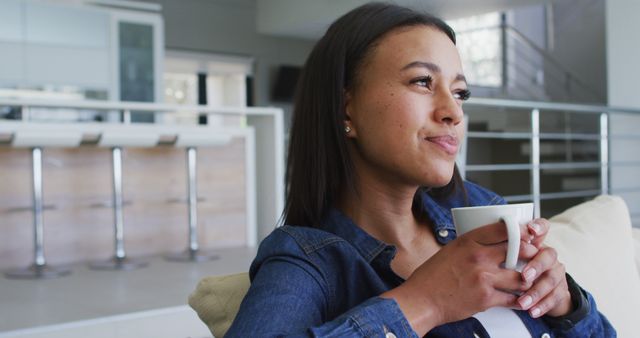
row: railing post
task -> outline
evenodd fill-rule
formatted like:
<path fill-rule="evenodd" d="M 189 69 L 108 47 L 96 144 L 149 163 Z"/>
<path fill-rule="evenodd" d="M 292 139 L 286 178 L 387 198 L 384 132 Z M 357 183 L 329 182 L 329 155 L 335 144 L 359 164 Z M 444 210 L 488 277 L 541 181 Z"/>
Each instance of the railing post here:
<path fill-rule="evenodd" d="M 508 83 L 508 52 L 507 48 L 508 44 L 507 39 L 508 38 L 507 29 L 506 14 L 502 12 L 500 19 L 501 41 L 502 45 L 501 52 L 502 61 L 501 66 L 501 73 L 502 89 L 504 94 L 506 94 L 508 90 L 507 91 Z"/>
<path fill-rule="evenodd" d="M 129 109 L 125 109 L 123 112 L 122 121 L 125 124 L 130 124 L 131 122 L 131 113 Z"/>
<path fill-rule="evenodd" d="M 608 113 L 600 113 L 600 159 L 601 167 L 600 171 L 601 175 L 601 194 L 609 194 L 609 133 L 608 126 L 609 118 Z"/>
<path fill-rule="evenodd" d="M 534 205 L 534 217 L 540 217 L 541 203 L 540 178 L 540 131 L 539 110 L 534 108 L 531 112 L 531 132 L 532 136 L 531 141 L 531 157 L 530 161 L 532 166 L 531 171 L 531 189 Z"/>
<path fill-rule="evenodd" d="M 457 164 L 459 172 L 463 180 L 466 179 L 466 165 L 467 161 L 468 131 L 468 122 L 469 118 L 468 114 L 464 114 L 463 119 L 464 138 L 461 141 L 461 146 L 460 151 L 457 158 Z"/>
<path fill-rule="evenodd" d="M 30 110 L 29 106 L 28 106 L 25 105 L 21 106 L 21 120 L 24 122 L 28 122 L 30 118 L 30 115 L 29 110 Z"/>

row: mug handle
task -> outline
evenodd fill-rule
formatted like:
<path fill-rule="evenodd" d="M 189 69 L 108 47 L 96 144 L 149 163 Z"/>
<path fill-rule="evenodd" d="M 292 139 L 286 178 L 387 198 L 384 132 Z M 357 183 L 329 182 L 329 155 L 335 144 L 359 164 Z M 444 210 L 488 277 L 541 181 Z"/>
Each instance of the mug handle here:
<path fill-rule="evenodd" d="M 515 270 L 517 265 L 520 245 L 520 226 L 517 220 L 517 218 L 511 215 L 502 216 L 501 220 L 506 224 L 508 239 L 508 245 L 506 257 L 505 267 L 508 269 Z"/>

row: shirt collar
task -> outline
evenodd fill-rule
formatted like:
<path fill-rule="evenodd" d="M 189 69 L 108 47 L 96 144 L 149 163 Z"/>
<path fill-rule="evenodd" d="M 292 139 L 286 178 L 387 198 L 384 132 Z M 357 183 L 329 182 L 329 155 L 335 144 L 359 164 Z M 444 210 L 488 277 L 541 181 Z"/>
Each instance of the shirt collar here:
<path fill-rule="evenodd" d="M 324 230 L 332 233 L 344 239 L 357 249 L 364 258 L 370 262 L 382 252 L 389 252 L 392 258 L 395 254 L 396 250 L 395 246 L 383 242 L 370 235 L 358 226 L 346 215 L 337 209 L 332 208 L 325 219 L 322 226 Z M 456 233 L 451 214 L 450 208 L 457 206 L 457 200 L 444 202 L 437 201 L 424 191 L 420 190 L 420 197 L 422 210 L 431 222 L 436 240 L 443 245 L 456 238 Z"/>
<path fill-rule="evenodd" d="M 377 239 L 370 235 L 354 223 L 350 218 L 340 211 L 338 209 L 332 208 L 323 224 L 323 229 L 336 235 L 344 239 L 357 249 L 362 256 L 369 262 L 370 262 L 377 256 L 387 248 L 394 247 Z M 393 248 L 394 252 L 395 254 L 395 248 Z"/>
<path fill-rule="evenodd" d="M 452 215 L 450 209 L 457 206 L 457 203 L 451 203 L 447 201 L 436 200 L 423 190 L 419 192 L 421 198 L 423 210 L 427 215 L 434 227 L 434 232 L 442 229 L 453 230 L 455 231 L 455 227 L 453 223 Z"/>

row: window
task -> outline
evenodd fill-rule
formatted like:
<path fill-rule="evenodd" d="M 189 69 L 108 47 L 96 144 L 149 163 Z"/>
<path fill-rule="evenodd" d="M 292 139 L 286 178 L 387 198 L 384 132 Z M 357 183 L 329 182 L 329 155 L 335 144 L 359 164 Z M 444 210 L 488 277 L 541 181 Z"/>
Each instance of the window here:
<path fill-rule="evenodd" d="M 455 30 L 457 37 L 457 44 L 461 57 L 466 78 L 470 85 L 490 87 L 499 87 L 503 86 L 502 79 L 502 36 L 500 27 L 501 21 L 501 12 L 485 14 L 453 20 L 446 22 Z"/>

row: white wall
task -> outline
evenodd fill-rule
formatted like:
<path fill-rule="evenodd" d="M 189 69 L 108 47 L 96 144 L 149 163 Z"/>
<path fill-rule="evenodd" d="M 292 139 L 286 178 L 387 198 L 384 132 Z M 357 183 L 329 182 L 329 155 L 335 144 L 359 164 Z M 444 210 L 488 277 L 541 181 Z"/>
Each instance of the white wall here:
<path fill-rule="evenodd" d="M 290 38 L 281 38 L 258 34 L 256 27 L 256 2 L 251 0 L 211 0 L 207 1 L 197 0 L 146 0 L 150 2 L 160 3 L 163 7 L 162 14 L 165 20 L 165 41 L 167 49 L 181 49 L 205 52 L 214 52 L 224 54 L 234 54 L 254 57 L 256 61 L 254 70 L 255 92 L 255 103 L 260 106 L 275 105 L 290 109 L 290 106 L 270 101 L 270 93 L 277 67 L 282 64 L 297 65 L 302 66 L 315 41 Z"/>
<path fill-rule="evenodd" d="M 515 41 L 507 42 L 520 48 L 516 56 L 511 55 L 510 65 L 513 69 L 515 57 L 518 70 L 510 69 L 516 74 L 519 87 L 529 84 L 532 88 L 525 89 L 532 95 L 532 99 L 586 103 L 605 104 L 607 92 L 605 34 L 605 0 L 556 0 L 549 4 L 541 4 L 517 8 L 509 11 L 508 22 L 547 53 L 551 59 L 555 60 L 561 67 L 551 64 L 550 60 L 543 61 L 543 56 Z M 572 81 L 570 91 L 565 90 L 565 77 L 561 69 L 569 72 L 585 86 L 581 86 Z M 537 67 L 544 71 L 544 88 L 538 88 L 532 70 Z M 516 89 L 512 97 L 517 98 L 519 93 Z M 539 89 L 544 89 L 545 94 L 539 95 Z M 529 60 L 517 60 L 518 56 L 521 58 L 525 57 Z M 548 26 L 543 24 L 548 20 Z"/>
<path fill-rule="evenodd" d="M 507 61 L 508 65 L 508 74 L 509 78 L 508 85 L 509 97 L 516 98 L 522 98 L 534 100 L 547 100 L 547 96 L 544 82 L 539 82 L 538 77 L 544 73 L 545 64 L 543 56 L 535 51 L 531 46 L 524 45 L 512 35 L 508 35 L 507 43 L 508 49 Z M 545 28 L 543 24 L 545 20 L 544 4 L 524 7 L 516 8 L 508 12 L 507 17 L 508 24 L 513 26 L 517 30 L 527 37 L 530 41 L 540 48 L 544 49 L 546 44 Z M 549 77 L 545 77 L 546 82 Z"/>
<path fill-rule="evenodd" d="M 619 105 L 636 107 L 640 108 L 640 96 L 637 91 L 638 83 L 640 76 L 640 44 L 637 39 L 640 31 L 640 2 L 636 0 L 607 0 L 606 8 L 607 25 L 606 29 L 608 78 L 609 83 L 608 92 L 610 105 Z"/>
<path fill-rule="evenodd" d="M 637 91 L 640 74 L 640 44 L 637 36 L 640 31 L 640 22 L 637 18 L 640 14 L 640 2 L 636 0 L 606 0 L 606 34 L 608 97 L 609 105 L 629 107 L 640 109 L 640 96 Z M 625 198 L 632 214 L 635 227 L 640 225 L 640 192 L 624 192 L 627 188 L 640 188 L 640 166 L 614 166 L 611 173 L 611 182 L 613 189 L 613 194 L 617 192 Z M 611 162 L 640 162 L 640 140 L 614 140 L 611 144 Z M 640 135 L 638 128 L 640 124 L 640 114 L 634 115 L 621 115 L 612 119 L 610 129 L 612 133 L 619 133 Z"/>
<path fill-rule="evenodd" d="M 555 0 L 552 4 L 552 31 L 553 39 L 550 43 L 549 49 L 550 55 L 587 86 L 590 88 L 588 89 L 575 85 L 571 88 L 578 93 L 577 97 L 581 103 L 589 103 L 606 104 L 607 88 L 607 76 L 605 38 L 605 3 L 610 0 Z M 549 88 L 551 98 L 561 100 L 563 96 L 553 95 L 553 88 Z M 562 82 L 556 82 L 555 86 L 562 85 Z M 556 67 L 546 71 L 557 71 Z"/>
<path fill-rule="evenodd" d="M 0 69 L 0 83 L 11 88 L 27 87 L 36 88 L 48 85 L 71 86 L 101 90 L 109 89 L 110 49 L 110 17 L 107 11 L 90 7 L 47 2 L 10 0 L 0 2 L 0 62 L 4 65 Z"/>

